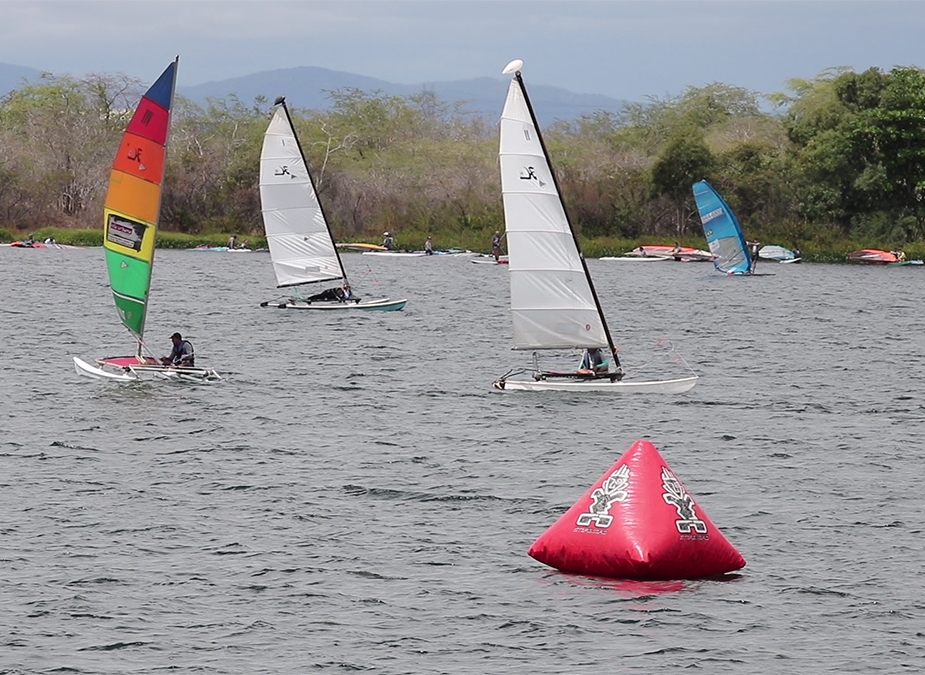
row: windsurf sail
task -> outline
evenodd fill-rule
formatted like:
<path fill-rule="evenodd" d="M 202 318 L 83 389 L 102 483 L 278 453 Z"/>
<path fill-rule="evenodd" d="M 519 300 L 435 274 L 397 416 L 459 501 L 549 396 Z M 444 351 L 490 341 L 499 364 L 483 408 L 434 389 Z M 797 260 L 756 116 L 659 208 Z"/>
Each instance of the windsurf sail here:
<path fill-rule="evenodd" d="M 111 290 L 120 319 L 138 341 L 140 353 L 144 329 L 155 247 L 155 239 L 160 207 L 171 112 L 178 64 L 178 59 L 171 63 L 142 97 L 125 131 L 111 171 L 104 209 L 104 246 Z"/>
<path fill-rule="evenodd" d="M 264 226 L 271 258 L 279 287 L 346 278 L 346 274 L 336 248 L 290 117 L 285 101 L 280 99 L 265 134 L 260 163 L 259 185 Z"/>
<path fill-rule="evenodd" d="M 895 263 L 901 261 L 897 253 L 874 249 L 864 249 L 851 252 L 847 255 L 850 262 L 857 262 L 879 264 Z"/>
<path fill-rule="evenodd" d="M 704 231 L 716 269 L 728 274 L 749 274 L 752 270 L 752 263 L 747 244 L 740 225 L 729 206 L 710 184 L 705 181 L 698 181 L 693 186 L 693 192 Z"/>
<path fill-rule="evenodd" d="M 519 70 L 511 82 L 501 118 L 499 152 L 503 206 L 508 245 L 514 349 L 609 348 L 609 353 L 614 352 L 612 340 L 576 237 L 567 216 L 545 146 Z"/>

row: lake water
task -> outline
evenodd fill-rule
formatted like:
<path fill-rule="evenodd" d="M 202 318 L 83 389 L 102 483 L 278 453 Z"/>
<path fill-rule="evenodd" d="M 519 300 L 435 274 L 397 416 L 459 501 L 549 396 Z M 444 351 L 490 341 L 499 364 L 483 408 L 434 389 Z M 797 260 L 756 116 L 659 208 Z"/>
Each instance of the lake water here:
<path fill-rule="evenodd" d="M 507 268 L 471 264 L 464 258 L 344 258 L 359 293 L 376 289 L 410 298 L 402 313 L 319 314 L 257 307 L 277 294 L 267 255 L 158 251 L 147 334 L 155 354 L 167 353 L 172 331 L 192 338 L 200 365 L 215 367 L 225 379 L 212 385 L 102 383 L 77 376 L 70 360 L 132 352 L 132 342 L 117 323 L 100 250 L 0 250 L 0 337 L 7 360 L 0 385 L 0 598 L 0 673 L 286 673 L 367 671 L 385 674 L 488 673 L 882 673 L 915 672 L 925 667 L 925 553 L 923 544 L 925 269 L 761 264 L 772 276 L 727 279 L 707 264 L 588 262 L 628 369 L 656 359 L 666 336 L 702 378 L 682 396 L 494 392 L 489 383 L 510 367 L 529 365 L 529 353 L 511 352 Z M 700 505 L 749 563 L 729 581 L 624 582 L 563 575 L 527 557 L 526 549 L 638 438 L 650 438 Z M 678 364 L 656 362 L 667 377 Z"/>

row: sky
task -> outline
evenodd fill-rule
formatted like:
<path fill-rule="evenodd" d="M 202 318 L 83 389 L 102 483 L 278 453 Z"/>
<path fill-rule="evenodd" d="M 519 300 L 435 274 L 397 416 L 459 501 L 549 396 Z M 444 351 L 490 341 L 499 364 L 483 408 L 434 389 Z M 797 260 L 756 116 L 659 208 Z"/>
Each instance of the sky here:
<path fill-rule="evenodd" d="M 364 0 L 0 0 L 0 62 L 78 76 L 90 73 L 124 73 L 144 81 L 153 80 L 176 54 L 180 55 L 179 83 L 188 86 L 281 68 L 316 66 L 407 84 L 502 76 L 500 72 L 511 59 L 522 58 L 525 81 L 632 101 L 676 96 L 688 88 L 718 82 L 762 93 L 786 91 L 791 78 L 813 78 L 828 68 L 846 66 L 861 71 L 871 67 L 925 66 L 925 1 L 747 0 Z"/>

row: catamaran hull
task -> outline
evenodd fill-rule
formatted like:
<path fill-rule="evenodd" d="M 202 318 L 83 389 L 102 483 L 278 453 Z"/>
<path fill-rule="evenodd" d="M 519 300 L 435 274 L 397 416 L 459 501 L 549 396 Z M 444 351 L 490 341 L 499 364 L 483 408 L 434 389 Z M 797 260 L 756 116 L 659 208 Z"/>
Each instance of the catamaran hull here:
<path fill-rule="evenodd" d="M 694 387 L 698 379 L 696 375 L 679 379 L 656 381 L 620 381 L 612 382 L 608 380 L 576 380 L 572 381 L 552 380 L 497 380 L 491 385 L 495 388 L 501 390 L 540 391 L 603 392 L 624 393 L 653 393 L 674 394 L 686 392 Z"/>
<path fill-rule="evenodd" d="M 273 306 L 283 309 L 314 310 L 326 310 L 330 311 L 347 310 L 390 311 L 397 311 L 403 309 L 407 302 L 407 299 L 393 300 L 383 298 L 366 301 L 362 301 L 358 303 L 330 301 L 318 301 L 310 303 L 306 302 L 294 301 L 275 303 L 267 303 L 263 306 Z"/>
<path fill-rule="evenodd" d="M 672 258 L 661 256 L 655 256 L 654 255 L 645 257 L 639 256 L 622 256 L 618 257 L 610 256 L 601 257 L 600 261 L 615 261 L 638 262 L 656 262 L 669 260 Z"/>
<path fill-rule="evenodd" d="M 220 380 L 220 376 L 213 370 L 200 368 L 189 368 L 179 369 L 150 364 L 141 364 L 120 368 L 91 365 L 74 356 L 73 358 L 76 372 L 81 375 L 97 379 L 134 382 L 135 381 L 155 379 L 164 379 L 180 381 L 193 381 L 198 382 Z"/>

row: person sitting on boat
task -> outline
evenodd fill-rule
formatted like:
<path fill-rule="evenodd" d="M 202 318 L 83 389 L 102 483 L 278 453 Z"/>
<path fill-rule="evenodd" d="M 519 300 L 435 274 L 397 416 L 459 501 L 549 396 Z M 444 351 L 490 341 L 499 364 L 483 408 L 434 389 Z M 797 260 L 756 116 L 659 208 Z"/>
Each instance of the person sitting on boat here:
<path fill-rule="evenodd" d="M 247 248 L 247 244 L 246 240 L 241 240 L 240 244 L 237 247 L 237 249 L 245 249 Z"/>
<path fill-rule="evenodd" d="M 177 332 L 171 336 L 173 347 L 169 356 L 162 357 L 161 361 L 162 365 L 177 367 L 194 367 L 194 350 L 192 345 L 188 340 L 184 340 L 181 334 Z"/>
<path fill-rule="evenodd" d="M 608 363 L 605 361 L 603 352 L 598 348 L 589 348 L 585 350 L 578 368 L 577 373 L 583 376 L 595 376 L 607 374 L 609 371 Z"/>
<path fill-rule="evenodd" d="M 432 236 L 428 236 L 425 241 L 424 249 L 427 255 L 433 255 L 434 253 L 432 240 Z"/>
<path fill-rule="evenodd" d="M 382 247 L 388 250 L 392 250 L 394 246 L 394 241 L 392 235 L 387 231 L 383 233 L 384 239 L 382 245 Z"/>
<path fill-rule="evenodd" d="M 236 242 L 237 238 L 235 234 L 234 234 L 229 237 L 228 244 L 228 248 L 233 250 L 236 246 Z"/>
<path fill-rule="evenodd" d="M 345 284 L 341 287 L 334 287 L 326 289 L 316 294 L 310 296 L 306 299 L 309 303 L 313 301 L 332 301 L 345 302 L 350 301 L 355 302 L 359 302 L 359 298 L 353 295 L 352 289 L 349 284 Z"/>
<path fill-rule="evenodd" d="M 673 248 L 671 252 L 673 257 L 675 261 L 680 261 L 681 259 L 680 255 L 681 251 L 681 246 L 680 248 L 679 242 L 676 241 Z"/>
<path fill-rule="evenodd" d="M 47 245 L 56 245 L 56 240 L 52 237 L 47 237 L 43 242 Z"/>
<path fill-rule="evenodd" d="M 348 283 L 345 283 L 342 288 L 342 302 L 350 302 L 359 303 L 361 299 L 353 294 L 352 289 Z"/>
<path fill-rule="evenodd" d="M 497 262 L 500 258 L 501 252 L 501 236 L 500 231 L 495 230 L 493 237 L 492 235 L 491 246 L 492 254 Z"/>

